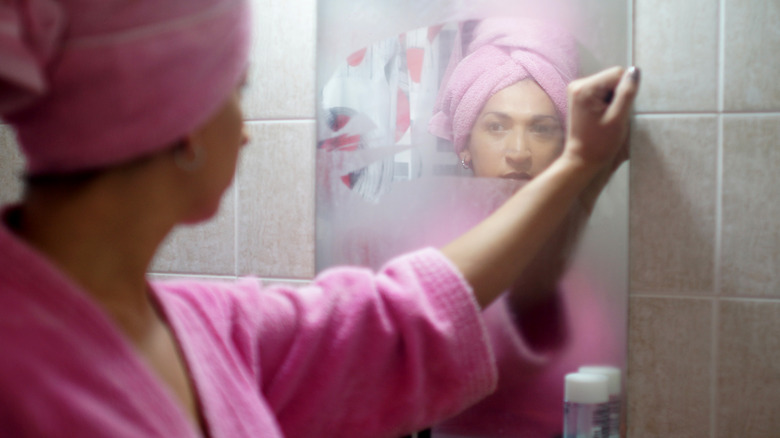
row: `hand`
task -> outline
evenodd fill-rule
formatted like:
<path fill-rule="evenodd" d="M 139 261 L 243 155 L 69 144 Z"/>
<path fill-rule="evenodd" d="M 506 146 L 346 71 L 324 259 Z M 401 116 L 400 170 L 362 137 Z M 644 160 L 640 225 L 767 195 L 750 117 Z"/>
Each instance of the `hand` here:
<path fill-rule="evenodd" d="M 459 270 L 472 287 L 478 303 L 483 307 L 487 305 L 516 281 L 521 273 L 533 262 L 539 252 L 562 223 L 583 191 L 603 169 L 621 160 L 618 151 L 626 142 L 630 108 L 638 90 L 639 70 L 616 67 L 572 83 L 569 88 L 570 110 L 566 147 L 562 156 L 515 194 L 488 218 L 444 247 L 442 251 Z"/>
<path fill-rule="evenodd" d="M 601 168 L 622 160 L 617 154 L 626 144 L 628 132 L 628 124 L 631 106 L 638 91 L 640 75 L 639 70 L 634 67 L 625 70 L 620 67 L 614 67 L 591 76 L 574 81 L 568 86 L 570 105 L 567 142 L 564 155 L 584 164 L 597 166 Z"/>

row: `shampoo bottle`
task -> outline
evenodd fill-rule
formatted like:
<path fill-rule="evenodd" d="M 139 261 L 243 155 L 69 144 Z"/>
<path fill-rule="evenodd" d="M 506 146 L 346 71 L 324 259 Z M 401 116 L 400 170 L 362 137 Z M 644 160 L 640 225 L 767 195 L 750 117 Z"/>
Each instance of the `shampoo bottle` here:
<path fill-rule="evenodd" d="M 564 419 L 564 438 L 608 438 L 607 434 L 609 429 L 609 410 L 608 379 L 604 375 L 583 373 L 570 373 L 565 376 Z"/>
<path fill-rule="evenodd" d="M 622 405 L 621 378 L 621 369 L 611 366 L 583 366 L 579 368 L 579 373 L 585 373 L 600 374 L 606 376 L 608 380 L 608 390 L 610 410 L 610 420 L 608 434 L 608 438 L 620 438 L 621 413 Z"/>

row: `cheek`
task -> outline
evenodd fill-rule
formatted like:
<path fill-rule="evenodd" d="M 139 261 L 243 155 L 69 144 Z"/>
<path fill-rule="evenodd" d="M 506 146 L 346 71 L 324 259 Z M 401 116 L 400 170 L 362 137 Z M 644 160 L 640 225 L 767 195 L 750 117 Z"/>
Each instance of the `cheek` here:
<path fill-rule="evenodd" d="M 537 147 L 534 156 L 534 164 L 537 168 L 541 170 L 546 168 L 554 162 L 560 155 L 562 151 L 562 147 L 559 147 L 555 145 L 546 144 L 542 144 Z"/>
<path fill-rule="evenodd" d="M 475 133 L 468 145 L 468 147 L 472 155 L 476 159 L 483 158 L 494 159 L 502 155 L 505 148 L 505 139 L 492 136 L 486 133 Z"/>

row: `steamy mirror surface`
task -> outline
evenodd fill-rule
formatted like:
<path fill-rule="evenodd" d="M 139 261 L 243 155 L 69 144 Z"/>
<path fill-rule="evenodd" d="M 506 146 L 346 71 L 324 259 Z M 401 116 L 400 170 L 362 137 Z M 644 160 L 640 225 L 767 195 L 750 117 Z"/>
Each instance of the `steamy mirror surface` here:
<path fill-rule="evenodd" d="M 529 1 L 373 1 L 359 2 L 331 0 L 318 5 L 317 271 L 343 263 L 378 268 L 393 256 L 427 246 L 441 247 L 483 219 L 559 156 L 563 144 L 566 118 L 565 87 L 570 80 L 615 64 L 626 65 L 628 48 L 627 1 L 590 0 L 546 2 L 544 7 Z M 590 187 L 559 230 L 513 288 L 484 311 L 489 336 L 498 364 L 500 378 L 496 393 L 457 416 L 432 428 L 434 437 L 555 437 L 563 432 L 563 377 L 585 365 L 608 365 L 624 370 L 627 292 L 627 164 L 618 169 L 593 205 L 601 187 Z"/>

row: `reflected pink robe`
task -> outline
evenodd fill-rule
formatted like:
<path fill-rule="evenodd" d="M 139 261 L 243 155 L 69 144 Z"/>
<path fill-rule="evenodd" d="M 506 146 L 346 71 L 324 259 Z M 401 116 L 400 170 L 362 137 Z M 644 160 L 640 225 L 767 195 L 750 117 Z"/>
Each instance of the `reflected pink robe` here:
<path fill-rule="evenodd" d="M 181 347 L 197 391 L 211 437 L 392 437 L 419 428 L 457 412 L 493 390 L 497 375 L 479 311 L 467 284 L 442 254 L 429 248 L 391 261 L 377 274 L 364 269 L 342 268 L 324 272 L 308 287 L 297 290 L 279 287 L 261 290 L 258 280 L 248 279 L 233 283 L 183 281 L 151 284 Z M 196 437 L 198 432 L 168 390 L 134 350 L 108 317 L 53 265 L 2 227 L 0 234 L 0 435 L 19 437 Z"/>
<path fill-rule="evenodd" d="M 487 308 L 483 313 L 499 370 L 498 388 L 494 393 L 454 418 L 441 424 L 435 429 L 444 436 L 550 438 L 562 436 L 563 426 L 564 376 L 584 365 L 605 365 L 622 366 L 625 347 L 621 330 L 613 331 L 624 326 L 611 319 L 618 313 L 610 309 L 610 303 L 605 303 L 591 281 L 575 270 L 570 270 L 563 280 L 558 294 L 540 305 L 521 322 L 512 312 L 505 295 Z"/>

